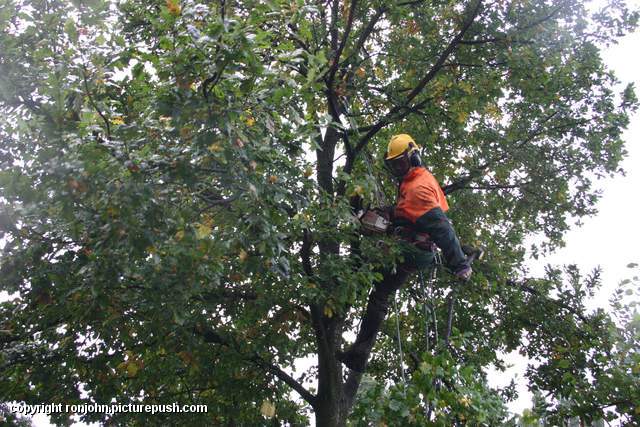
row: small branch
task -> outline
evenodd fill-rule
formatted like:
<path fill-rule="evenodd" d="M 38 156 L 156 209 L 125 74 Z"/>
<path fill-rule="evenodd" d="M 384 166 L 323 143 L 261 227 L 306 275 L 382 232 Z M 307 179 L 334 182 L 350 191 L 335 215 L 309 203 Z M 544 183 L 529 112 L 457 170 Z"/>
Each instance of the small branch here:
<path fill-rule="evenodd" d="M 570 306 L 566 304 L 561 301 L 553 299 L 547 296 L 542 294 L 536 289 L 531 287 L 526 284 L 526 280 L 519 283 L 514 280 L 508 280 L 506 283 L 508 286 L 517 287 L 533 295 L 535 295 L 548 301 L 570 312 L 575 315 L 581 320 L 586 323 L 588 323 L 588 319 L 581 313 L 576 310 Z"/>
<path fill-rule="evenodd" d="M 357 0 L 351 0 L 351 2 L 345 30 L 342 38 L 334 53 L 333 62 L 331 66 L 327 80 L 327 86 L 331 88 L 336 73 L 339 67 L 340 62 L 340 58 L 345 47 L 353 25 L 354 12 L 358 2 Z"/>
<path fill-rule="evenodd" d="M 480 39 L 470 40 L 461 40 L 459 44 L 470 45 L 475 45 L 479 44 L 492 43 L 504 41 L 509 41 L 509 38 L 514 36 L 518 33 L 532 28 L 545 22 L 550 19 L 566 6 L 560 5 L 549 14 L 537 20 L 531 22 L 521 27 L 519 27 L 511 31 L 511 33 L 506 35 L 502 37 L 497 37 Z M 518 41 L 512 40 L 517 43 L 528 44 L 534 43 L 528 40 Z"/>
<path fill-rule="evenodd" d="M 265 361 L 257 355 L 253 359 L 255 363 L 267 370 L 294 390 L 306 401 L 313 407 L 316 407 L 317 397 L 311 393 L 306 389 L 296 380 L 277 366 L 276 365 Z"/>
<path fill-rule="evenodd" d="M 363 48 L 366 41 L 375 28 L 376 25 L 382 16 L 388 9 L 387 7 L 379 7 L 371 19 L 360 35 L 357 41 L 353 50 L 353 55 L 357 55 L 359 51 Z M 346 63 L 350 58 L 345 58 Z"/>
<path fill-rule="evenodd" d="M 82 66 L 83 70 L 82 76 L 86 95 L 91 105 L 94 109 L 99 115 L 105 124 L 106 129 L 106 133 L 107 139 L 111 140 L 111 132 L 109 120 L 107 118 L 103 113 L 96 103 L 89 88 L 87 79 L 89 72 L 84 62 Z"/>
<path fill-rule="evenodd" d="M 211 328 L 204 327 L 200 324 L 193 328 L 194 332 L 203 337 L 206 342 L 222 345 L 235 348 L 240 357 L 271 373 L 286 384 L 290 386 L 293 390 L 299 393 L 301 397 L 311 405 L 314 406 L 317 398 L 307 390 L 297 381 L 274 364 L 265 360 L 257 354 L 250 356 L 242 354 L 238 348 L 237 344 L 225 338 Z"/>
<path fill-rule="evenodd" d="M 198 214 L 202 214 L 204 212 L 217 206 L 224 206 L 228 205 L 238 199 L 241 195 L 236 195 L 229 197 L 225 199 L 220 199 L 212 200 L 200 195 L 197 196 L 205 201 L 208 205 L 206 207 L 202 208 L 198 211 Z"/>

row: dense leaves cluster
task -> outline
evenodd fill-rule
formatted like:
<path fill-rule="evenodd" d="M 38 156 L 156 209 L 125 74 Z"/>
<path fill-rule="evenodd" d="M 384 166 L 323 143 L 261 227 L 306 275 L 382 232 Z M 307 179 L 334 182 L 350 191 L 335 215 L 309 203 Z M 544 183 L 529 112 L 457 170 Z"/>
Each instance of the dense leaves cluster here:
<path fill-rule="evenodd" d="M 200 423 L 258 425 L 268 416 L 281 423 L 305 424 L 311 411 L 323 426 L 370 421 L 402 425 L 505 422 L 512 389 L 490 390 L 483 368 L 503 365 L 498 354 L 518 349 L 535 361 L 528 375 L 532 389 L 547 392 L 544 413 L 598 418 L 609 408 L 637 421 L 637 319 L 623 318 L 624 330 L 603 312 L 585 313 L 584 302 L 598 282 L 597 276 L 584 279 L 576 270 L 550 271 L 545 279 L 523 279 L 524 239 L 535 232 L 544 236 L 543 248 L 559 245 L 570 219 L 593 213 L 597 196 L 591 180 L 618 172 L 625 152 L 621 134 L 637 104 L 632 86 L 621 90 L 598 56 L 598 47 L 635 28 L 637 16 L 617 1 L 590 14 L 580 1 L 290 1 L 270 0 L 199 2 L 192 0 L 136 1 L 1 0 L 0 61 L 0 229 L 3 252 L 0 262 L 0 288 L 9 299 L 0 304 L 0 400 L 38 403 L 206 403 L 208 414 L 115 414 L 110 420 L 131 425 Z M 372 285 L 391 297 L 407 278 L 393 269 L 400 260 L 394 240 L 362 236 L 352 214 L 359 206 L 390 200 L 396 185 L 381 173 L 379 157 L 391 133 L 408 132 L 425 148 L 423 157 L 451 198 L 451 215 L 463 240 L 484 244 L 491 257 L 459 291 L 454 326 L 445 335 L 446 321 L 425 337 L 422 301 L 414 296 L 419 283 L 412 277 L 400 292 L 400 316 L 409 380 L 405 385 L 390 364 L 396 353 L 392 323 L 383 323 L 366 377 L 343 369 L 336 356 L 369 304 Z M 448 318 L 451 278 L 442 271 L 429 299 L 439 319 Z M 85 421 L 106 421 L 106 414 L 87 414 Z"/>

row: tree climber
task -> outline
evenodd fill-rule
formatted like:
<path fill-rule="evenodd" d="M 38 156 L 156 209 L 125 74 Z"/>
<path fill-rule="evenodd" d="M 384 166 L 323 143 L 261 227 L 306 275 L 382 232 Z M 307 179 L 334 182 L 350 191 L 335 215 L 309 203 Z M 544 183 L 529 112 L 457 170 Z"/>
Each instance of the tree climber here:
<path fill-rule="evenodd" d="M 405 242 L 403 253 L 404 261 L 399 267 L 405 277 L 417 268 L 424 268 L 433 261 L 434 243 L 443 251 L 445 263 L 457 278 L 464 281 L 468 280 L 472 272 L 468 255 L 480 258 L 483 251 L 466 246 L 461 246 L 451 223 L 445 213 L 449 208 L 444 193 L 435 178 L 422 164 L 417 145 L 411 136 L 403 133 L 392 137 L 389 143 L 385 157 L 385 165 L 400 182 L 396 207 L 385 210 L 394 227 L 394 233 L 400 236 Z M 388 293 L 374 287 L 357 339 L 348 350 L 337 354 L 337 358 L 353 371 L 364 372 L 369 352 L 373 346 L 380 325 L 388 310 Z"/>
<path fill-rule="evenodd" d="M 451 223 L 445 213 L 449 208 L 445 195 L 437 181 L 434 177 L 422 164 L 417 144 L 409 134 L 399 134 L 392 137 L 389 143 L 385 158 L 385 165 L 394 176 L 400 180 L 397 203 L 394 209 L 390 212 L 393 225 L 400 231 L 400 235 L 415 242 L 416 233 L 426 233 L 432 242 L 436 244 L 442 251 L 447 266 L 458 279 L 468 280 L 472 272 L 470 264 L 465 253 L 474 249 L 461 246 Z M 430 251 L 429 242 L 417 242 L 416 246 L 420 249 Z M 411 259 L 405 261 L 405 267 L 411 267 Z"/>

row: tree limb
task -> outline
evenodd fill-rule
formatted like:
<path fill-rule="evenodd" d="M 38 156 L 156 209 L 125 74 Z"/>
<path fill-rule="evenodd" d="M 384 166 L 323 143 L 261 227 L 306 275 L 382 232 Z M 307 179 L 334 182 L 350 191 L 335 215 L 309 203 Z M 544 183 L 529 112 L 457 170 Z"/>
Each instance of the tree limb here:
<path fill-rule="evenodd" d="M 405 104 L 392 108 L 386 115 L 370 128 L 368 132 L 360 139 L 354 150 L 356 154 L 382 129 L 393 120 L 400 120 L 412 112 L 410 109 L 402 113 L 398 114 L 401 110 L 406 109 L 413 100 L 435 76 L 442 67 L 451 53 L 455 50 L 463 36 L 465 35 L 479 13 L 482 5 L 482 0 L 477 0 L 469 15 L 465 21 L 461 29 L 440 55 L 434 64 L 427 73 L 407 96 Z"/>
<path fill-rule="evenodd" d="M 358 2 L 357 0 L 351 0 L 350 7 L 345 30 L 343 36 L 334 52 L 334 56 L 331 65 L 327 79 L 327 86 L 331 88 L 336 73 L 339 67 L 340 61 L 340 57 L 345 47 L 353 25 L 354 13 L 356 7 Z"/>
<path fill-rule="evenodd" d="M 410 275 L 410 272 L 399 266 L 396 273 L 390 272 L 384 272 L 382 281 L 374 284 L 374 290 L 370 293 L 365 313 L 362 320 L 355 342 L 351 347 L 350 351 L 357 353 L 358 357 L 364 358 L 365 363 L 369 359 L 371 351 L 376 341 L 376 337 L 385 318 L 388 310 L 390 297 L 404 284 Z M 348 376 L 343 386 L 343 390 L 348 401 L 352 401 L 362 376 L 362 372 L 351 371 Z"/>
<path fill-rule="evenodd" d="M 561 301 L 554 299 L 542 294 L 537 290 L 526 284 L 527 280 L 521 282 L 517 282 L 514 280 L 509 280 L 505 283 L 509 286 L 513 287 L 517 287 L 526 292 L 544 299 L 570 312 L 578 317 L 582 322 L 588 323 L 588 319 L 581 313 L 576 310 L 570 306 L 566 304 Z"/>
<path fill-rule="evenodd" d="M 316 400 L 316 396 L 311 393 L 301 384 L 288 374 L 274 364 L 265 360 L 257 354 L 249 355 L 244 354 L 237 348 L 237 344 L 220 335 L 217 331 L 199 324 L 194 327 L 193 331 L 202 336 L 205 341 L 210 343 L 222 345 L 234 348 L 244 360 L 248 361 L 269 372 L 289 386 L 301 396 L 306 401 L 314 407 Z"/>

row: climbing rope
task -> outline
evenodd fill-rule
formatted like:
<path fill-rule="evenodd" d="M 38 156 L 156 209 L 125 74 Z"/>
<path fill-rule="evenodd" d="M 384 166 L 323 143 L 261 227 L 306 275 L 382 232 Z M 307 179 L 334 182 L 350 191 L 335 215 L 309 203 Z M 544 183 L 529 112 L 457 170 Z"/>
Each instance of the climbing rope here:
<path fill-rule="evenodd" d="M 406 388 L 406 380 L 404 366 L 403 354 L 401 338 L 400 330 L 399 313 L 397 302 L 397 294 L 394 294 L 394 299 L 393 301 L 396 318 L 396 326 L 397 338 L 399 350 L 399 354 L 400 370 L 403 383 L 403 388 Z"/>
<path fill-rule="evenodd" d="M 422 303 L 425 326 L 425 340 L 427 353 L 430 351 L 430 327 L 429 322 L 433 322 L 434 337 L 435 339 L 434 350 L 438 346 L 438 337 L 437 320 L 435 308 L 431 302 L 433 299 L 433 290 L 437 277 L 438 266 L 442 264 L 442 260 L 439 250 L 434 253 L 434 260 L 432 265 L 428 271 L 427 280 L 425 281 L 424 269 L 418 270 L 418 277 L 420 282 Z M 399 317 L 399 311 L 397 303 L 397 294 L 394 294 L 394 298 L 393 302 L 396 320 L 396 331 L 398 347 L 399 361 L 399 369 L 403 383 L 403 388 L 406 388 L 406 378 L 404 366 L 404 356 L 401 337 Z"/>

